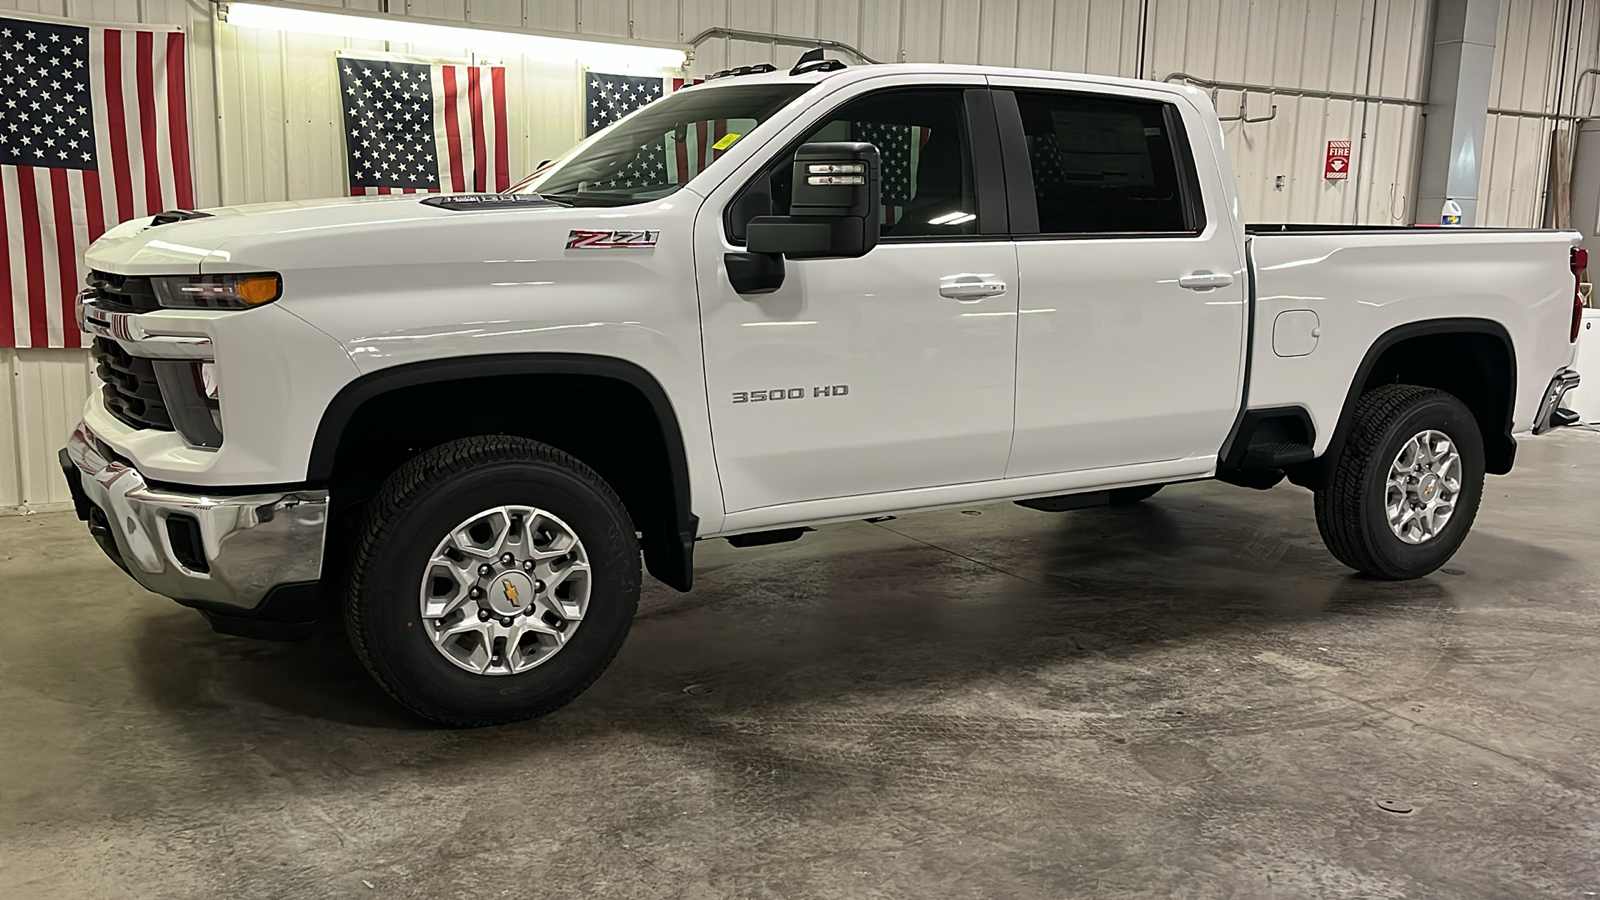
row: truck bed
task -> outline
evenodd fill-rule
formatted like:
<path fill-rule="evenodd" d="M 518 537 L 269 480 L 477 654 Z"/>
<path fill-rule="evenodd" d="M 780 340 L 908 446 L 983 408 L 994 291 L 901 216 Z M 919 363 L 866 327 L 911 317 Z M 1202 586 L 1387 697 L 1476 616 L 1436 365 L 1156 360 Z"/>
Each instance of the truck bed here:
<path fill-rule="evenodd" d="M 1574 350 L 1568 339 L 1575 286 L 1570 253 L 1581 238 L 1576 232 L 1545 229 L 1504 229 L 1259 224 L 1247 226 L 1254 325 L 1246 396 L 1249 409 L 1299 407 L 1309 411 L 1315 430 L 1315 453 L 1322 454 L 1331 439 L 1335 423 L 1353 387 L 1347 375 L 1332 379 L 1330 373 L 1356 373 L 1358 385 L 1373 359 L 1397 338 L 1442 327 L 1441 320 L 1450 320 L 1502 342 L 1511 357 L 1515 410 L 1509 432 L 1530 430 L 1542 393 L 1556 370 L 1570 364 Z"/>

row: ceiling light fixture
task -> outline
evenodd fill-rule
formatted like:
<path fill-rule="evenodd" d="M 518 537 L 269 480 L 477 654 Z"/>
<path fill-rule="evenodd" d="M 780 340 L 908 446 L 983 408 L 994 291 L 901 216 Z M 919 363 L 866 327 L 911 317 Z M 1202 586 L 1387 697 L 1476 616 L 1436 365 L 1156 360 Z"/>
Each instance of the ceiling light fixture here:
<path fill-rule="evenodd" d="M 459 47 L 481 54 L 519 54 L 549 59 L 575 59 L 591 67 L 631 69 L 676 69 L 684 67 L 687 57 L 685 49 L 622 38 L 601 40 L 529 31 L 487 28 L 468 24 L 457 25 L 437 24 L 384 14 L 347 10 L 335 12 L 282 3 L 235 2 L 222 4 L 224 21 L 233 26 L 423 45 L 429 48 Z"/>

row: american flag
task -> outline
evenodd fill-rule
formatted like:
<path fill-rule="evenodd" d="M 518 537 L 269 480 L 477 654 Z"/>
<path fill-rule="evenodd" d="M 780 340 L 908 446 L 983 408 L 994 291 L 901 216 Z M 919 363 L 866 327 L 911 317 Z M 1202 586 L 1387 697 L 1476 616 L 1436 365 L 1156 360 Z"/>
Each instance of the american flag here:
<path fill-rule="evenodd" d="M 732 126 L 743 125 L 739 120 L 708 120 L 688 124 L 682 136 L 664 132 L 661 138 L 649 142 L 610 179 L 597 183 L 596 188 L 630 188 L 669 183 L 686 183 L 717 158 L 731 143 L 719 148 L 715 145 L 729 134 Z M 586 73 L 585 104 L 586 113 L 585 132 L 586 136 L 610 125 L 636 109 L 660 98 L 669 81 L 661 78 L 605 74 L 591 71 Z M 670 92 L 704 82 L 699 79 L 670 79 Z"/>
<path fill-rule="evenodd" d="M 904 213 L 904 208 L 915 199 L 918 173 L 922 150 L 931 136 L 931 129 L 925 127 L 866 122 L 856 122 L 853 127 L 854 140 L 875 144 L 880 153 L 880 175 L 882 190 L 882 207 L 880 215 L 885 225 L 895 225 Z"/>
<path fill-rule="evenodd" d="M 0 346 L 30 348 L 82 346 L 73 311 L 75 295 L 84 281 L 82 251 L 110 227 L 127 220 L 194 205 L 186 101 L 184 33 L 177 29 L 137 27 L 110 28 L 0 17 L 0 198 L 5 206 L 0 225 L 8 250 L 0 285 L 10 295 L 0 301 Z"/>
<path fill-rule="evenodd" d="M 504 66 L 441 63 L 400 57 L 370 58 L 341 55 L 338 62 L 347 151 L 350 191 L 353 196 L 427 192 L 500 192 L 510 186 L 509 147 Z"/>

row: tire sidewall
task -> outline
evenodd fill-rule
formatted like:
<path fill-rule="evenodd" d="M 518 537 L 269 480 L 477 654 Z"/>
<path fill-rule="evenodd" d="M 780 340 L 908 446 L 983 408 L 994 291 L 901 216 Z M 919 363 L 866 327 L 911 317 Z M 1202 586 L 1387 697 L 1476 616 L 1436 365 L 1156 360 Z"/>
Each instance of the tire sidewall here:
<path fill-rule="evenodd" d="M 1362 522 L 1370 546 L 1387 568 L 1400 577 L 1418 577 L 1436 569 L 1456 553 L 1470 530 L 1481 499 L 1485 469 L 1483 442 L 1476 420 L 1463 404 L 1448 396 L 1434 396 L 1415 405 L 1389 425 L 1370 460 L 1361 489 L 1364 509 L 1369 511 Z M 1391 465 L 1405 443 L 1426 430 L 1440 431 L 1449 437 L 1461 458 L 1461 488 L 1453 514 L 1441 533 L 1421 544 L 1406 544 L 1389 525 L 1386 512 L 1387 480 Z"/>
<path fill-rule="evenodd" d="M 631 525 L 611 500 L 570 471 L 543 461 L 487 461 L 444 478 L 415 494 L 394 522 L 384 524 L 392 538 L 373 555 L 365 592 L 351 601 L 366 604 L 360 621 L 377 663 L 390 670 L 384 674 L 417 701 L 455 715 L 497 718 L 562 702 L 590 682 L 616 651 L 631 625 L 639 582 L 637 553 L 633 548 Z M 427 636 L 419 605 L 422 580 L 435 548 L 453 528 L 480 512 L 506 505 L 524 505 L 544 510 L 564 520 L 584 545 L 591 567 L 591 593 L 585 617 L 559 652 L 531 670 L 513 675 L 479 675 L 464 670 L 446 659 Z"/>

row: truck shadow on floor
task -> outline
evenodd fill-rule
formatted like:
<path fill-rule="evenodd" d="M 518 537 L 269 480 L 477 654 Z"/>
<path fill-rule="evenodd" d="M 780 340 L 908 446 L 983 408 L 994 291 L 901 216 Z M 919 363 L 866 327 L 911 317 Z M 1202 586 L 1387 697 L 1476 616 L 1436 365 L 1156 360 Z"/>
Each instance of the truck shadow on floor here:
<path fill-rule="evenodd" d="M 548 720 L 488 733 L 541 731 L 582 720 L 591 728 L 687 728 L 695 710 L 721 717 L 781 716 L 798 705 L 881 703 L 886 695 L 968 691 L 975 683 L 1045 678 L 1053 683 L 1046 693 L 1067 704 L 1127 682 L 1127 669 L 1186 648 L 1250 654 L 1282 643 L 1298 622 L 1315 621 L 1329 635 L 1384 619 L 1401 638 L 1418 637 L 1455 606 L 1463 584 L 1480 593 L 1510 582 L 1548 580 L 1569 562 L 1561 553 L 1481 532 L 1469 542 L 1474 570 L 1494 566 L 1492 579 L 1463 579 L 1445 572 L 1411 583 L 1385 583 L 1351 575 L 1327 557 L 1303 523 L 1261 516 L 1261 510 L 1182 497 L 1173 502 L 1018 519 L 996 514 L 989 529 L 945 530 L 940 521 L 898 521 L 887 538 L 867 550 L 820 553 L 800 545 L 746 565 L 724 565 L 688 596 L 654 587 L 618 661 L 586 695 Z M 289 718 L 384 729 L 430 729 L 390 700 L 365 672 L 336 627 L 300 644 L 263 643 L 211 634 L 200 620 L 150 618 L 136 640 L 134 670 L 152 701 L 197 726 L 250 730 L 252 720 Z M 1165 685 L 1149 678 L 1148 697 L 1121 689 L 1128 703 L 1156 702 Z"/>

